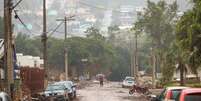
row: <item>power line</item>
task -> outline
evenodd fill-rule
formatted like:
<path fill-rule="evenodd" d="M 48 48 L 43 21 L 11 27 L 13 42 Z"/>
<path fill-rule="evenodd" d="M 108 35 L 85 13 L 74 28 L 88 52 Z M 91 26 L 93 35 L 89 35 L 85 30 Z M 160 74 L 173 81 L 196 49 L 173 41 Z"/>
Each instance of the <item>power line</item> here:
<path fill-rule="evenodd" d="M 80 0 L 79 3 L 93 8 L 101 10 L 110 10 L 116 13 L 122 13 L 120 10 L 110 9 L 103 7 L 99 7 L 101 6 L 94 5 L 84 2 Z"/>
<path fill-rule="evenodd" d="M 24 10 L 27 10 L 29 7 L 23 7 L 22 5 L 19 4 L 19 5 L 16 7 L 21 10 L 20 11 L 24 11 Z M 38 27 L 39 29 L 42 29 L 42 26 L 34 21 L 32 24 L 33 24 Z M 33 36 L 37 36 L 37 35 L 34 35 L 37 34 L 39 35 L 38 32 L 34 32 L 29 29 L 30 32 L 32 32 L 32 34 Z M 27 21 L 28 20 L 28 22 L 32 22 L 31 20 L 28 19 L 34 19 L 27 16 L 25 16 Z M 37 19 L 37 16 L 35 14 L 33 14 L 35 16 L 35 19 Z M 25 5 L 28 5 L 27 2 L 23 2 L 26 3 Z M 18 2 L 17 0 L 15 0 L 15 2 Z M 27 26 L 26 26 L 26 29 L 27 29 Z M 18 15 L 19 16 L 19 15 Z M 24 25 L 23 25 L 24 26 Z M 35 33 L 35 34 L 34 33 Z"/>
<path fill-rule="evenodd" d="M 19 4 L 17 7 L 21 10 L 19 11 L 25 11 L 23 10 L 28 8 L 22 6 L 22 5 Z M 42 29 L 42 27 L 34 21 L 34 26 L 35 24 L 38 28 Z M 28 17 L 29 20 L 31 18 Z M 16 0 L 15 0 L 16 2 L 18 1 Z M 27 18 L 27 16 L 25 16 L 26 18 Z M 31 22 L 31 20 L 28 21 Z M 26 3 L 26 2 L 25 1 L 25 3 Z M 35 17 L 35 14 L 34 15 Z M 37 17 L 37 16 L 36 15 L 36 17 Z M 27 20 L 27 19 L 26 19 L 26 20 Z"/>
<path fill-rule="evenodd" d="M 15 18 L 19 20 L 20 22 L 28 32 L 34 36 L 38 36 L 36 35 L 35 35 L 31 32 L 32 31 L 28 29 L 27 26 L 21 19 L 17 13 L 16 9 L 15 11 L 14 9 L 15 17 Z"/>
<path fill-rule="evenodd" d="M 47 36 L 50 37 L 55 33 L 53 32 L 56 32 L 59 27 L 63 24 L 63 21 L 58 25 L 57 26 L 53 31 L 52 29 L 52 33 L 50 30 L 48 33 L 51 33 Z"/>
<path fill-rule="evenodd" d="M 21 5 L 18 5 L 18 9 L 19 7 L 20 11 L 24 11 L 22 10 L 27 9 Z M 42 26 L 41 26 L 35 22 L 33 23 L 40 29 L 42 29 Z M 56 30 L 52 28 L 51 30 L 46 33 L 55 32 L 54 30 Z M 38 17 L 34 14 L 34 15 L 36 18 Z M 15 0 L 16 2 L 18 1 L 16 0 Z M 25 2 L 26 4 L 28 3 L 26 2 Z M 56 29 L 58 29 L 57 27 Z M 27 16 L 26 15 L 26 17 L 27 17 Z M 30 22 L 31 22 L 31 21 L 30 20 Z M 24 26 L 24 25 L 23 24 L 23 26 Z M 53 26 L 54 26 L 54 25 L 53 24 Z M 26 28 L 27 28 L 27 27 L 26 26 Z M 29 31 L 30 31 L 30 30 L 29 29 Z M 37 33 L 37 32 L 36 31 L 36 33 Z"/>
<path fill-rule="evenodd" d="M 19 5 L 22 1 L 23 0 L 19 0 L 12 8 L 13 9 Z"/>

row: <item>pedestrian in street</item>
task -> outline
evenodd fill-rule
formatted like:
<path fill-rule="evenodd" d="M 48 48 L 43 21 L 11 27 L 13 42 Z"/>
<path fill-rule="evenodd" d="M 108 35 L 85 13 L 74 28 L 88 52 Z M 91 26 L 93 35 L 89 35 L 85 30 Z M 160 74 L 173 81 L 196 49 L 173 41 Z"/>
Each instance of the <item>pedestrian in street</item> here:
<path fill-rule="evenodd" d="M 104 84 L 103 83 L 104 79 L 103 76 L 100 76 L 99 79 L 100 83 L 100 87 L 103 87 Z"/>

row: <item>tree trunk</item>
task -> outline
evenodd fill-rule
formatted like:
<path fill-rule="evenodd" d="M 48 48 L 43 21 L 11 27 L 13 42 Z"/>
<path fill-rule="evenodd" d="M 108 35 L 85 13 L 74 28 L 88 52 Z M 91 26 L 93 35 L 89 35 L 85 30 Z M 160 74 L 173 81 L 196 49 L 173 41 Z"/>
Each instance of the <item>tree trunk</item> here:
<path fill-rule="evenodd" d="M 184 72 L 185 64 L 184 66 L 182 62 L 181 64 L 181 60 L 179 64 L 180 74 L 180 86 L 184 86 Z"/>

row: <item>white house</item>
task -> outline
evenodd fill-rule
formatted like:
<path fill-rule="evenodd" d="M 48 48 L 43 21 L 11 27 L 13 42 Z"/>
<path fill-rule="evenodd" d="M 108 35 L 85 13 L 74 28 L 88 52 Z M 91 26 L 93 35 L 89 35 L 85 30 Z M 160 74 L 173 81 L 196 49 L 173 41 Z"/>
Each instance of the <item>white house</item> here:
<path fill-rule="evenodd" d="M 28 55 L 23 55 L 22 53 L 18 53 L 16 54 L 17 56 L 17 65 L 19 66 L 23 66 L 21 67 L 25 66 L 29 66 L 31 68 L 36 68 L 34 67 L 41 68 L 42 70 L 44 62 L 42 58 L 41 60 L 40 57 L 36 57 Z"/>
<path fill-rule="evenodd" d="M 184 77 L 185 79 L 189 79 L 196 78 L 196 74 L 194 74 L 188 65 L 185 65 L 186 68 L 186 72 L 184 72 Z M 173 79 L 180 80 L 180 71 L 178 67 L 180 65 L 176 64 L 175 66 L 176 68 L 174 72 Z M 200 72 L 201 74 L 201 72 L 198 68 L 197 72 L 198 70 L 198 76 L 201 77 Z M 184 71 L 185 71 L 185 70 L 184 69 Z"/>

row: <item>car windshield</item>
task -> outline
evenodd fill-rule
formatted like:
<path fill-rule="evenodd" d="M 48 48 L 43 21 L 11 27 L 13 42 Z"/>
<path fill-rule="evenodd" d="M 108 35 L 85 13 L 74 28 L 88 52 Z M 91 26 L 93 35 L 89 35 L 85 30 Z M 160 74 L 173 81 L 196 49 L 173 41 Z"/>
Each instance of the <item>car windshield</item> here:
<path fill-rule="evenodd" d="M 183 101 L 201 101 L 201 93 L 196 93 L 192 94 L 188 94 L 186 97 L 185 95 L 185 100 Z"/>
<path fill-rule="evenodd" d="M 175 89 L 177 90 L 172 90 L 172 94 L 171 99 L 176 100 L 176 99 L 179 95 L 181 93 L 181 89 Z"/>
<path fill-rule="evenodd" d="M 64 85 L 66 88 L 71 89 L 72 85 L 72 83 L 70 82 L 60 82 L 56 84 L 60 85 Z"/>
<path fill-rule="evenodd" d="M 69 90 L 72 86 L 71 83 L 66 83 L 64 84 Z"/>
<path fill-rule="evenodd" d="M 127 78 L 126 81 L 133 81 L 135 80 L 131 78 Z"/>
<path fill-rule="evenodd" d="M 55 90 L 64 90 L 65 88 L 65 86 L 63 85 L 49 85 L 46 90 L 46 91 Z"/>

